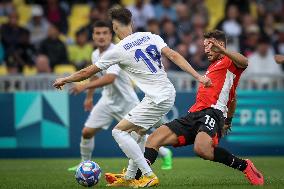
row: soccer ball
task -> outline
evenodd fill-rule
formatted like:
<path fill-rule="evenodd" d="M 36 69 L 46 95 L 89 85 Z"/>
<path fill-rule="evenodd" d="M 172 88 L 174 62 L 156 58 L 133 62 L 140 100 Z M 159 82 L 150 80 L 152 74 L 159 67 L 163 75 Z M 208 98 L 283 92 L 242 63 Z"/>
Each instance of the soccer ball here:
<path fill-rule="evenodd" d="M 87 161 L 81 162 L 76 171 L 75 176 L 76 179 L 79 184 L 86 187 L 90 187 L 96 185 L 98 182 L 101 176 L 101 170 L 98 164 L 92 161 L 88 160 Z"/>

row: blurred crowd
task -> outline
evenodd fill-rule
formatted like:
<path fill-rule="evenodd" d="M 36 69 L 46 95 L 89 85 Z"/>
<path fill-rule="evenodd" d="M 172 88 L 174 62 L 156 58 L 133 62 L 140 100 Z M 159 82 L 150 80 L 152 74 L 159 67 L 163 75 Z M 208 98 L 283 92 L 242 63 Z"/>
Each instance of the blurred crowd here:
<path fill-rule="evenodd" d="M 95 21 L 108 19 L 107 11 L 113 6 L 122 5 L 121 1 L 101 0 L 92 1 L 84 0 L 65 1 L 51 0 L 39 1 L 27 0 L 24 2 L 32 6 L 31 11 L 31 17 L 27 24 L 22 27 L 19 23 L 19 16 L 17 9 L 12 0 L 2 0 L 0 3 L 0 17 L 8 17 L 7 21 L 0 26 L 0 65 L 6 65 L 9 74 L 15 74 L 22 73 L 24 66 L 36 67 L 38 73 L 48 73 L 53 72 L 55 66 L 61 64 L 69 64 L 74 65 L 76 69 L 80 69 L 90 64 L 90 59 L 92 51 L 96 48 L 92 40 L 92 27 Z M 284 2 L 281 0 L 226 0 L 225 3 L 223 16 L 212 29 L 216 28 L 222 30 L 227 34 L 228 40 L 227 48 L 240 52 L 249 58 L 250 66 L 246 73 L 253 74 L 283 74 L 283 68 L 275 63 L 274 58 L 274 54 L 284 54 Z M 136 0 L 132 4 L 126 5 L 133 14 L 133 18 L 135 31 L 148 31 L 160 35 L 170 47 L 176 50 L 189 61 L 194 68 L 199 71 L 203 71 L 207 69 L 209 63 L 204 53 L 203 44 L 203 33 L 209 29 L 209 25 L 214 13 L 210 14 L 208 4 L 203 0 Z M 68 20 L 72 6 L 79 3 L 84 3 L 91 7 L 89 17 L 88 24 L 78 29 L 75 34 L 74 38 L 68 37 L 69 24 Z M 166 59 L 164 59 L 164 65 L 167 70 L 179 71 L 180 69 Z"/>

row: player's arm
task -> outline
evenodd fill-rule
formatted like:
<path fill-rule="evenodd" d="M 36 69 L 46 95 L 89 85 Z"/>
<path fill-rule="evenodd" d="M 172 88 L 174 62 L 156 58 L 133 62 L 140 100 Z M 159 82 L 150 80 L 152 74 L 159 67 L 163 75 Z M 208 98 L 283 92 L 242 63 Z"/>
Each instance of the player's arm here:
<path fill-rule="evenodd" d="M 86 97 L 84 101 L 84 110 L 87 111 L 91 111 L 91 110 L 93 106 L 93 96 L 95 89 L 91 89 L 87 91 L 87 93 Z"/>
<path fill-rule="evenodd" d="M 163 55 L 164 55 L 178 66 L 183 70 L 188 73 L 190 74 L 196 79 L 200 82 L 204 84 L 206 86 L 210 86 L 211 84 L 211 80 L 205 76 L 200 75 L 199 73 L 195 71 L 189 63 L 185 60 L 183 56 L 182 56 L 177 52 L 168 47 L 163 47 L 161 51 Z"/>
<path fill-rule="evenodd" d="M 89 89 L 88 91 L 87 89 L 86 97 L 84 101 L 84 110 L 87 111 L 91 111 L 93 106 L 93 97 L 95 90 L 96 89 Z M 98 77 L 94 75 L 94 77 L 93 75 L 90 79 L 90 83 L 91 82 L 99 78 L 100 77 Z M 77 86 L 78 85 L 74 86 L 77 87 Z"/>
<path fill-rule="evenodd" d="M 229 104 L 227 116 L 226 120 L 228 120 L 228 122 L 226 122 L 230 124 L 230 122 L 231 122 L 235 112 L 237 103 L 236 97 L 233 99 L 232 100 L 230 104 Z"/>
<path fill-rule="evenodd" d="M 89 83 L 85 85 L 85 90 L 87 89 L 91 89 L 103 87 L 107 85 L 112 84 L 115 80 L 117 76 L 114 74 L 105 74 L 105 75 L 94 81 L 90 82 Z"/>
<path fill-rule="evenodd" d="M 53 85 L 55 88 L 60 89 L 67 83 L 76 82 L 82 81 L 101 71 L 102 70 L 95 65 L 91 65 L 74 73 L 69 76 L 61 78 L 56 79 Z"/>
<path fill-rule="evenodd" d="M 233 119 L 236 108 L 237 103 L 236 96 L 235 96 L 230 103 L 228 107 L 227 117 L 225 119 L 224 125 L 222 133 L 223 136 L 228 134 L 228 131 L 231 131 L 232 122 L 232 118 Z"/>
<path fill-rule="evenodd" d="M 276 63 L 280 64 L 284 64 L 284 55 L 275 55 L 274 58 L 276 62 Z"/>
<path fill-rule="evenodd" d="M 241 68 L 246 68 L 248 65 L 248 59 L 244 56 L 241 54 L 236 52 L 232 52 L 227 50 L 225 50 L 223 54 L 230 58 L 232 60 L 236 67 Z"/>
<path fill-rule="evenodd" d="M 93 99 L 93 95 L 95 91 L 95 89 L 88 89 L 87 92 L 86 98 L 91 98 L 92 97 Z M 89 79 L 89 82 L 92 82 L 98 79 L 99 79 L 99 77 L 95 75 L 93 76 Z"/>
<path fill-rule="evenodd" d="M 77 85 L 70 89 L 71 91 L 71 93 L 76 94 L 83 92 L 81 91 L 89 90 L 87 91 L 94 90 L 96 88 L 104 87 L 105 86 L 113 83 L 115 80 L 117 76 L 116 75 L 111 73 L 108 73 L 104 75 L 103 76 L 98 78 L 94 80 L 92 80 L 88 83 L 87 84 Z"/>
<path fill-rule="evenodd" d="M 224 46 L 219 45 L 217 41 L 215 40 L 210 40 L 210 43 L 212 43 L 212 45 L 211 49 L 216 52 L 219 53 L 220 53 L 228 57 L 232 60 L 236 67 L 241 68 L 246 68 L 248 65 L 248 59 L 246 57 L 239 53 L 230 51 L 223 47 Z"/>
<path fill-rule="evenodd" d="M 120 60 L 119 59 L 120 55 L 118 51 L 116 50 L 112 50 L 105 52 L 105 53 L 99 60 L 99 61 L 94 64 L 83 69 L 67 77 L 56 79 L 55 83 L 52 85 L 56 88 L 59 89 L 67 83 L 75 82 L 84 80 L 101 71 L 101 70 L 105 70 L 109 68 L 111 66 L 115 64 L 119 64 Z"/>

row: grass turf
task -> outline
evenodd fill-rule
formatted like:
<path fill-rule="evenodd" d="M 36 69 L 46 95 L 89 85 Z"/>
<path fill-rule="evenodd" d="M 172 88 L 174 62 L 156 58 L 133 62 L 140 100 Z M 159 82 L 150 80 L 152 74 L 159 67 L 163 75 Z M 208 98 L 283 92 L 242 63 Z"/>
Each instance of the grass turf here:
<path fill-rule="evenodd" d="M 0 159 L 0 188 L 7 189 L 11 188 L 16 189 L 26 189 L 63 188 L 84 188 L 76 183 L 74 176 L 74 173 L 66 171 L 68 167 L 76 165 L 78 163 L 78 159 Z M 220 164 L 214 163 L 197 158 L 176 158 L 174 161 L 174 169 L 167 171 L 162 171 L 159 167 L 161 163 L 159 159 L 154 166 L 154 170 L 160 180 L 160 186 L 157 188 L 166 188 L 170 189 L 188 188 L 192 189 L 199 188 L 213 189 L 228 188 L 234 188 L 238 189 L 243 188 L 256 188 L 249 185 L 243 174 L 241 172 L 233 170 Z M 254 164 L 262 171 L 265 177 L 265 186 L 262 188 L 284 188 L 284 157 L 253 157 Z M 100 158 L 95 161 L 100 165 L 104 172 L 120 172 L 121 170 L 127 163 L 127 159 Z M 99 183 L 95 188 L 107 188 L 103 176 Z"/>

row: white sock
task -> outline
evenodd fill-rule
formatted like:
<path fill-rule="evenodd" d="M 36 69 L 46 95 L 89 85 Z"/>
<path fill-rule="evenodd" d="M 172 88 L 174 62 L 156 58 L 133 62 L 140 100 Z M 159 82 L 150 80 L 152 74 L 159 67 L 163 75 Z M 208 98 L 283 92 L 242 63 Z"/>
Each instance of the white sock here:
<path fill-rule="evenodd" d="M 145 145 L 148 135 L 145 135 L 141 136 L 134 131 L 133 130 L 130 134 L 133 139 L 137 142 L 143 154 L 144 154 L 145 150 Z"/>
<path fill-rule="evenodd" d="M 163 147 L 160 147 L 158 152 L 160 156 L 164 157 L 168 155 L 170 152 L 171 151 L 167 148 L 162 146 Z"/>
<path fill-rule="evenodd" d="M 130 159 L 129 162 L 125 176 L 125 177 L 127 180 L 134 179 L 136 175 L 138 168 L 137 163 L 136 165 L 132 159 Z M 137 133 L 133 131 L 134 132 L 130 132 L 132 133 L 130 134 L 135 141 L 139 143 L 138 144 L 142 152 L 144 153 L 145 149 L 146 136 L 145 135 L 143 136 L 138 135 Z"/>
<path fill-rule="evenodd" d="M 129 159 L 129 161 L 128 165 L 127 170 L 124 177 L 125 177 L 126 180 L 130 180 L 135 178 L 138 168 L 137 163 L 136 165 L 132 159 Z"/>
<path fill-rule="evenodd" d="M 91 139 L 86 139 L 82 137 L 81 138 L 80 149 L 81 157 L 82 161 L 91 160 L 92 153 L 94 149 L 95 144 L 94 143 L 94 137 L 90 138 Z"/>
<path fill-rule="evenodd" d="M 143 153 L 140 148 L 138 144 L 131 136 L 128 132 L 122 131 L 117 129 L 113 129 L 112 132 L 112 134 L 114 138 L 119 145 L 119 146 L 129 159 L 132 159 L 135 164 L 137 164 L 138 168 L 141 170 L 143 175 L 147 175 L 148 176 L 152 174 L 152 170 L 145 159 Z"/>

